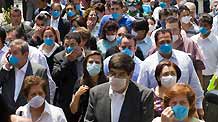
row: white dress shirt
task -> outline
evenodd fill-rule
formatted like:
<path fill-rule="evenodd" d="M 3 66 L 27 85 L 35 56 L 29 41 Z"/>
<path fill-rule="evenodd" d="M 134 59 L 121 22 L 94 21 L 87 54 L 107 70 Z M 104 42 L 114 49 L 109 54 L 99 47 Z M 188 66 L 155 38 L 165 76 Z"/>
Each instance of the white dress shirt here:
<path fill-rule="evenodd" d="M 1 50 L 0 48 L 0 60 L 1 60 L 3 56 L 7 51 L 8 53 L 8 48 L 5 44 L 4 46 Z"/>
<path fill-rule="evenodd" d="M 188 55 L 187 53 L 173 49 L 172 51 L 172 55 L 169 60 L 176 64 L 180 69 L 181 71 L 181 76 L 178 82 L 181 83 L 185 83 L 190 85 L 193 89 L 194 90 L 197 97 L 197 101 L 196 102 L 197 108 L 202 108 L 203 92 L 201 85 L 195 70 L 191 59 Z M 158 51 L 156 51 L 156 52 L 145 59 L 141 65 L 141 70 L 140 70 L 138 78 L 137 83 L 144 85 L 146 87 L 150 88 L 154 88 L 158 85 L 156 80 L 155 77 L 155 71 L 156 67 L 160 62 L 164 60 L 164 58 L 160 55 Z"/>
<path fill-rule="evenodd" d="M 120 94 L 116 92 L 111 89 L 111 87 L 110 85 L 109 91 L 109 95 L 111 99 L 111 118 L 112 122 L 119 122 L 120 113 L 122 108 L 123 103 L 125 98 L 126 92 L 128 88 L 128 86 L 122 94 Z"/>
<path fill-rule="evenodd" d="M 54 106 L 50 104 L 45 101 L 45 106 L 44 110 L 41 115 L 35 122 L 67 122 L 65 115 L 62 109 L 58 107 Z M 30 106 L 31 105 L 27 104 L 24 106 L 19 107 L 16 111 L 16 115 L 17 115 L 31 119 Z"/>
<path fill-rule="evenodd" d="M 23 82 L 26 72 L 28 64 L 28 59 L 26 63 L 21 69 L 19 69 L 15 67 L 15 83 L 14 98 L 15 103 L 18 97 L 23 84 Z"/>
<path fill-rule="evenodd" d="M 210 33 L 208 37 L 204 39 L 200 37 L 200 34 L 198 34 L 192 37 L 191 39 L 196 42 L 202 52 L 204 60 L 205 68 L 206 69 L 202 71 L 203 75 L 213 75 L 217 70 L 218 72 L 218 38 L 212 33 Z"/>
<path fill-rule="evenodd" d="M 54 28 L 56 30 L 58 30 L 59 21 L 60 17 L 57 19 L 53 19 L 53 17 L 51 17 L 51 22 L 50 26 Z"/>
<path fill-rule="evenodd" d="M 43 46 L 46 45 L 44 43 L 40 45 L 38 49 L 40 51 L 47 57 L 50 57 L 59 46 L 56 42 L 55 44 L 51 51 L 48 53 L 47 52 L 43 50 Z"/>

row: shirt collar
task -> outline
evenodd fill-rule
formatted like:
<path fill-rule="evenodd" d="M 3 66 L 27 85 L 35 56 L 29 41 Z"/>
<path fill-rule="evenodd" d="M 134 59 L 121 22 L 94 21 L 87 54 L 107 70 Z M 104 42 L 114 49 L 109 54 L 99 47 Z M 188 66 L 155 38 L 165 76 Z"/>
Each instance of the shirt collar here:
<path fill-rule="evenodd" d="M 121 95 L 125 97 L 129 84 L 128 85 L 126 89 L 125 89 L 123 93 L 121 93 L 121 94 L 116 92 L 112 90 L 111 86 L 110 84 L 109 91 L 109 95 L 111 99 L 114 95 Z"/>
<path fill-rule="evenodd" d="M 158 58 L 159 62 L 163 61 L 165 59 L 158 53 L 160 52 L 156 51 Z M 170 58 L 170 59 L 174 59 L 172 58 L 176 59 L 175 51 L 176 50 L 172 49 L 172 54 Z"/>
<path fill-rule="evenodd" d="M 60 18 L 59 16 L 57 19 L 53 19 L 53 17 L 51 17 L 51 22 L 59 22 Z"/>
<path fill-rule="evenodd" d="M 198 35 L 198 40 L 207 40 L 211 41 L 215 39 L 216 38 L 213 34 L 211 31 L 207 38 L 204 38 L 204 39 L 200 36 L 200 32 Z"/>
<path fill-rule="evenodd" d="M 44 109 L 41 115 L 42 117 L 42 114 L 51 114 L 51 111 L 48 103 L 45 99 L 44 105 Z M 28 115 L 31 115 L 30 110 L 30 105 L 28 103 L 27 106 Z"/>
<path fill-rule="evenodd" d="M 53 53 L 59 46 L 56 42 L 53 48 L 49 53 L 45 53 L 43 50 L 43 46 L 46 45 L 44 43 L 40 45 L 39 48 L 40 51 L 44 53 L 43 54 L 47 56 L 48 57 L 50 57 Z"/>
<path fill-rule="evenodd" d="M 27 60 L 25 65 L 20 69 L 19 69 L 15 67 L 15 70 L 19 71 L 23 71 L 21 72 L 26 73 L 27 67 L 29 62 L 27 61 L 29 60 Z"/>

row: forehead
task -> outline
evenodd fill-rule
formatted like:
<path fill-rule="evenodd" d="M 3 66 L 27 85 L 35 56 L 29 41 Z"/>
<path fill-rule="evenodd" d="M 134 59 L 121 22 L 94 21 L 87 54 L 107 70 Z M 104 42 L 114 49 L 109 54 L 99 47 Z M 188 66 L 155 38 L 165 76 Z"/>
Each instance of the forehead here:
<path fill-rule="evenodd" d="M 164 66 L 162 70 L 162 72 L 163 72 L 176 71 L 173 66 Z"/>
<path fill-rule="evenodd" d="M 101 60 L 101 56 L 99 55 L 93 55 L 89 56 L 88 60 Z"/>
<path fill-rule="evenodd" d="M 178 23 L 174 22 L 176 23 L 171 23 L 167 22 L 166 25 L 167 30 L 168 29 L 172 29 L 175 28 L 180 29 L 177 27 L 179 27 Z"/>
<path fill-rule="evenodd" d="M 179 102 L 184 101 L 188 102 L 188 100 L 186 96 L 184 95 L 178 95 L 174 97 L 170 100 L 170 104 L 172 102 Z"/>
<path fill-rule="evenodd" d="M 117 73 L 118 74 L 122 74 L 127 72 L 124 70 L 112 68 L 108 71 L 110 72 Z"/>
<path fill-rule="evenodd" d="M 29 93 L 34 93 L 43 92 L 44 93 L 42 86 L 39 84 L 37 85 L 35 85 L 31 86 Z"/>
<path fill-rule="evenodd" d="M 161 40 L 168 39 L 172 40 L 171 39 L 170 33 L 166 32 L 168 33 L 160 33 L 158 36 L 158 40 L 160 41 Z"/>
<path fill-rule="evenodd" d="M 65 39 L 64 43 L 67 44 L 78 44 L 76 40 L 74 39 Z"/>
<path fill-rule="evenodd" d="M 113 4 L 112 3 L 111 8 L 120 8 L 121 6 L 117 4 Z"/>

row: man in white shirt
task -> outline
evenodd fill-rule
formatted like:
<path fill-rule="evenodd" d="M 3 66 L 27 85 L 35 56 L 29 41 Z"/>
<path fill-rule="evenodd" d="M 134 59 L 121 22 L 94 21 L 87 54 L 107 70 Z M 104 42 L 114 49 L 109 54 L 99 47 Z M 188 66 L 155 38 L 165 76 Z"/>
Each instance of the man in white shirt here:
<path fill-rule="evenodd" d="M 192 38 L 197 44 L 202 52 L 204 60 L 205 66 L 205 70 L 203 70 L 203 79 L 204 83 L 203 87 L 205 91 L 209 83 L 209 81 L 212 77 L 213 74 L 217 71 L 218 71 L 218 40 L 217 36 L 213 33 L 211 31 L 212 26 L 213 22 L 213 18 L 211 15 L 204 13 L 206 14 L 202 14 L 199 18 L 199 22 L 200 30 L 199 28 L 200 33 L 199 34 L 192 37 Z"/>
<path fill-rule="evenodd" d="M 178 82 L 180 82 L 188 84 L 192 87 L 195 92 L 197 97 L 196 104 L 198 111 L 201 116 L 203 116 L 203 109 L 202 105 L 203 97 L 203 91 L 201 87 L 201 85 L 195 70 L 191 59 L 188 55 L 187 53 L 178 50 L 172 49 L 172 35 L 170 31 L 171 30 L 167 30 L 163 29 L 156 32 L 155 36 L 155 40 L 157 48 L 158 51 L 146 58 L 142 64 L 141 65 L 141 70 L 140 70 L 138 78 L 137 83 L 143 84 L 146 87 L 150 88 L 154 88 L 157 86 L 157 82 L 154 76 L 156 67 L 161 61 L 165 60 L 169 60 L 177 65 L 181 70 L 181 76 Z"/>
<path fill-rule="evenodd" d="M 122 38 L 121 42 L 118 46 L 119 52 L 122 52 L 130 56 L 134 61 L 135 65 L 134 72 L 133 72 L 131 80 L 134 82 L 136 82 L 139 74 L 140 69 L 140 65 L 142 62 L 136 55 L 135 57 L 136 48 L 137 50 L 136 45 L 136 41 L 133 37 L 135 36 L 129 34 L 125 34 Z M 107 57 L 104 61 L 104 71 L 105 75 L 108 75 L 109 73 L 109 62 L 112 56 Z"/>
<path fill-rule="evenodd" d="M 9 111 L 13 114 L 17 108 L 22 105 L 26 104 L 27 102 L 25 98 L 21 93 L 21 89 L 23 85 L 23 81 L 26 76 L 32 75 L 36 75 L 41 77 L 48 82 L 47 71 L 44 67 L 38 64 L 30 62 L 28 59 L 29 49 L 28 44 L 24 40 L 18 39 L 11 42 L 9 47 L 9 51 L 6 55 L 8 62 L 1 66 L 0 73 L 0 86 L 2 89 L 2 95 L 4 99 L 8 103 Z M 49 102 L 49 95 L 48 93 L 47 99 Z"/>
<path fill-rule="evenodd" d="M 147 88 L 134 83 L 135 82 L 130 81 L 134 68 L 134 62 L 131 57 L 125 54 L 121 53 L 117 53 L 112 56 L 109 62 L 109 82 L 99 85 L 95 87 L 90 90 L 89 102 L 87 110 L 84 121 L 87 122 L 124 122 L 151 122 L 153 117 L 153 92 Z"/>

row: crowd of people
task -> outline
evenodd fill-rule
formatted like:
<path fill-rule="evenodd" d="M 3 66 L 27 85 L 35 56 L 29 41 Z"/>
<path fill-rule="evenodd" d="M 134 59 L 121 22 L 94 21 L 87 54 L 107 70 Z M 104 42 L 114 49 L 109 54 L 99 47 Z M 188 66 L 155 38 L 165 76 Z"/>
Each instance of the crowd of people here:
<path fill-rule="evenodd" d="M 204 99 L 204 95 L 213 75 L 218 75 L 218 32 L 218 0 L 214 0 L 210 1 L 210 7 L 211 11 L 199 14 L 197 12 L 196 1 L 192 0 L 51 0 L 37 0 L 38 2 L 31 0 L 27 0 L 26 4 L 31 2 L 38 5 L 30 10 L 22 12 L 17 6 L 10 9 L 10 23 L 2 23 L 0 29 L 0 118 L 5 122 L 124 122 L 205 122 L 205 111 L 206 103 Z"/>

